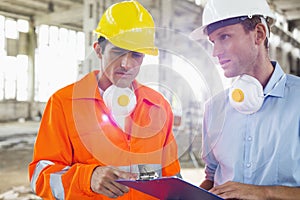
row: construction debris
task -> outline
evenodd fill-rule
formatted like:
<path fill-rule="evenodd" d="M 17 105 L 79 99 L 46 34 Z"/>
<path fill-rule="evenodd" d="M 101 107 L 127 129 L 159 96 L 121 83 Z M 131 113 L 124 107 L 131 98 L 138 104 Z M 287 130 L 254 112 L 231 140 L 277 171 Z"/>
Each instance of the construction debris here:
<path fill-rule="evenodd" d="M 12 189 L 1 194 L 0 195 L 0 200 L 41 200 L 41 198 L 33 194 L 30 188 L 28 187 L 22 186 L 18 186 L 20 187 L 13 187 Z"/>

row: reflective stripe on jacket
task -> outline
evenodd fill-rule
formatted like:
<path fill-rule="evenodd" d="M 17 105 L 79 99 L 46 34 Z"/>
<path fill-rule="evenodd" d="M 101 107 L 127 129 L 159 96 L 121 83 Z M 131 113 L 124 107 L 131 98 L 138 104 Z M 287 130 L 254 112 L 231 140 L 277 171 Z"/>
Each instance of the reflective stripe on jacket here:
<path fill-rule="evenodd" d="M 93 170 L 98 166 L 116 166 L 121 168 L 125 166 L 132 166 L 140 164 L 146 165 L 161 166 L 161 176 L 172 176 L 181 172 L 177 155 L 177 145 L 172 131 L 173 115 L 170 106 L 162 95 L 149 88 L 134 82 L 135 93 L 137 98 L 137 104 L 135 110 L 126 120 L 125 132 L 121 130 L 113 120 L 99 93 L 96 76 L 100 72 L 96 71 L 90 73 L 81 80 L 57 91 L 49 100 L 44 112 L 34 149 L 33 161 L 29 164 L 29 174 L 33 191 L 44 199 L 109 199 L 101 195 L 94 193 L 90 188 L 90 181 Z M 147 195 L 132 189 L 128 193 L 117 199 L 155 199 Z"/>

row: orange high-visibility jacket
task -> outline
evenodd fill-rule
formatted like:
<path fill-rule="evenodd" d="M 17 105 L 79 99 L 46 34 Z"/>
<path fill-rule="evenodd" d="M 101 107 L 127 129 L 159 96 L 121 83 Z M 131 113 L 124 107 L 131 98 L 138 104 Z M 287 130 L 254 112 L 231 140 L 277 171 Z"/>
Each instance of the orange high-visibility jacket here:
<path fill-rule="evenodd" d="M 46 106 L 40 126 L 34 149 L 33 161 L 29 164 L 29 171 L 31 186 L 34 192 L 45 199 L 109 199 L 104 196 L 93 192 L 90 187 L 91 177 L 94 168 L 98 166 L 115 166 L 121 169 L 142 165 L 155 166 L 160 169 L 162 176 L 172 176 L 181 172 L 177 154 L 177 145 L 172 131 L 173 115 L 170 106 L 161 94 L 134 81 L 134 85 L 137 102 L 136 108 L 126 120 L 125 131 L 121 130 L 114 121 L 108 109 L 105 105 L 99 91 L 96 77 L 99 71 L 93 71 L 79 81 L 57 91 L 49 100 Z M 129 193 L 117 199 L 155 199 L 136 190 L 131 189 Z"/>

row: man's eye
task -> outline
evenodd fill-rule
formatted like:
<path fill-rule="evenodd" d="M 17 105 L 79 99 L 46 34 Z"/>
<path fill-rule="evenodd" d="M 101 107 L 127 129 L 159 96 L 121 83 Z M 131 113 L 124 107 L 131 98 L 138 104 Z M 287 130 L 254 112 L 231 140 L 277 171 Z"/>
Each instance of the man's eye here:
<path fill-rule="evenodd" d="M 121 51 L 116 50 L 112 52 L 116 55 L 117 55 L 121 56 L 127 53 L 123 51 Z"/>
<path fill-rule="evenodd" d="M 136 58 L 140 58 L 143 57 L 144 54 L 137 52 L 132 52 L 132 57 Z"/>
<path fill-rule="evenodd" d="M 223 40 L 228 39 L 230 36 L 228 34 L 224 34 L 220 36 L 220 39 Z"/>

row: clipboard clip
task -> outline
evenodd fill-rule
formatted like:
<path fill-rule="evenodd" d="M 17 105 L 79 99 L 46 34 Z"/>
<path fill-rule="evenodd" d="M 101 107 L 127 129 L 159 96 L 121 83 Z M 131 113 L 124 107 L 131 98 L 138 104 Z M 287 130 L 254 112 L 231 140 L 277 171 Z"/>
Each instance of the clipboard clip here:
<path fill-rule="evenodd" d="M 153 171 L 148 171 L 150 172 L 141 172 L 140 171 L 139 176 L 137 180 L 151 180 L 159 178 L 159 176 L 157 172 Z"/>

